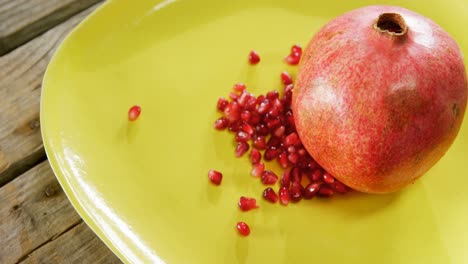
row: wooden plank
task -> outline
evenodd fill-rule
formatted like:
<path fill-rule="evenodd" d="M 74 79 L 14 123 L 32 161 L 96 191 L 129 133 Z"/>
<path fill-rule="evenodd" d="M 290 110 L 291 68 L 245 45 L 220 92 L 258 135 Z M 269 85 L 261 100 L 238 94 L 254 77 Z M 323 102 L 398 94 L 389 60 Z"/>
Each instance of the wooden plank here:
<path fill-rule="evenodd" d="M 77 13 L 102 0 L 13 0 L 0 0 L 0 56 L 10 51 L 67 19 Z"/>
<path fill-rule="evenodd" d="M 27 264 L 40 263 L 91 263 L 95 264 L 106 263 L 122 263 L 94 234 L 86 225 L 85 223 L 80 223 L 66 233 L 46 245 L 35 251 L 26 258 L 21 263 Z"/>
<path fill-rule="evenodd" d="M 56 49 L 66 34 L 95 9 L 99 3 L 73 17 L 65 22 L 8 54 L 0 57 L 0 182 L 0 186 L 2 186 L 41 161 L 46 160 L 40 132 L 39 108 L 42 79 L 48 63 Z"/>

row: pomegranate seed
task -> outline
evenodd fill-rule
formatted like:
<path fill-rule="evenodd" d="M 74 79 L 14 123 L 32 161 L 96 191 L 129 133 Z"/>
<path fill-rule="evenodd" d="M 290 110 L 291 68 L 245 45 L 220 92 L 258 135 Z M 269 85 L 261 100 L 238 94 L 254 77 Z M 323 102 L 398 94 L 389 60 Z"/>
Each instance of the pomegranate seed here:
<path fill-rule="evenodd" d="M 293 84 L 288 84 L 290 85 L 287 85 L 284 87 L 283 94 L 289 97 L 290 95 L 291 97 L 294 86 Z M 292 98 L 287 98 L 290 99 Z"/>
<path fill-rule="evenodd" d="M 246 122 L 250 122 L 249 121 L 251 117 L 251 112 L 247 110 L 245 110 L 241 112 L 241 119 Z"/>
<path fill-rule="evenodd" d="M 299 139 L 299 138 L 295 132 L 294 132 L 290 134 L 285 137 L 285 145 L 287 146 L 291 146 L 296 145 L 300 142 Z"/>
<path fill-rule="evenodd" d="M 303 198 L 306 199 L 311 199 L 318 193 L 320 188 L 320 184 L 316 183 L 309 183 L 304 189 L 303 194 Z"/>
<path fill-rule="evenodd" d="M 247 133 L 243 131 L 238 131 L 240 132 L 237 132 L 235 139 L 238 142 L 248 142 L 246 141 L 250 140 L 251 136 Z"/>
<path fill-rule="evenodd" d="M 329 197 L 333 196 L 334 192 L 330 187 L 326 186 L 321 186 L 318 192 L 318 195 L 321 197 Z"/>
<path fill-rule="evenodd" d="M 284 153 L 279 154 L 278 157 L 278 162 L 281 167 L 285 169 L 289 166 L 287 155 L 287 154 L 283 152 Z"/>
<path fill-rule="evenodd" d="M 251 136 L 253 135 L 255 131 L 254 130 L 252 126 L 251 126 L 247 123 L 243 123 L 241 127 L 242 131 L 243 131 Z"/>
<path fill-rule="evenodd" d="M 275 192 L 270 186 L 263 191 L 263 198 L 272 203 L 276 203 L 278 200 L 278 196 Z"/>
<path fill-rule="evenodd" d="M 218 100 L 217 105 L 217 109 L 220 111 L 224 111 L 226 107 L 229 103 L 228 100 L 223 97 L 220 97 Z"/>
<path fill-rule="evenodd" d="M 267 122 L 267 127 L 270 129 L 274 129 L 279 126 L 281 125 L 281 120 L 277 118 L 270 120 Z"/>
<path fill-rule="evenodd" d="M 331 185 L 335 182 L 335 178 L 330 174 L 327 172 L 326 171 L 323 175 L 323 181 L 328 184 Z"/>
<path fill-rule="evenodd" d="M 253 164 L 253 169 L 252 167 L 251 175 L 255 177 L 260 177 L 263 173 L 265 169 L 265 165 L 264 164 L 260 162 L 260 163 Z"/>
<path fill-rule="evenodd" d="M 252 125 L 255 125 L 259 123 L 261 119 L 260 115 L 259 115 L 255 112 L 251 112 L 250 122 L 248 122 Z"/>
<path fill-rule="evenodd" d="M 223 117 L 220 117 L 222 118 L 217 119 L 214 124 L 215 129 L 220 130 L 222 130 L 226 129 L 229 124 L 229 120 L 227 118 Z"/>
<path fill-rule="evenodd" d="M 264 150 L 266 147 L 266 140 L 264 136 L 256 136 L 253 141 L 253 146 L 258 149 L 260 150 Z"/>
<path fill-rule="evenodd" d="M 347 187 L 342 183 L 336 180 L 333 185 L 335 191 L 336 191 L 342 194 L 347 192 Z"/>
<path fill-rule="evenodd" d="M 141 113 L 141 107 L 137 105 L 135 105 L 131 107 L 128 112 L 128 117 L 129 121 L 134 121 L 138 118 Z"/>
<path fill-rule="evenodd" d="M 310 170 L 314 170 L 320 168 L 321 168 L 319 164 L 315 161 L 314 160 L 310 160 L 307 165 L 307 168 Z M 306 155 L 308 155 L 307 153 Z"/>
<path fill-rule="evenodd" d="M 248 236 L 250 233 L 250 229 L 248 225 L 244 222 L 238 222 L 236 227 L 237 227 L 238 232 L 243 236 Z"/>
<path fill-rule="evenodd" d="M 277 175 L 274 172 L 266 170 L 262 173 L 262 175 L 261 179 L 263 184 L 267 185 L 271 185 L 276 183 L 278 179 Z"/>
<path fill-rule="evenodd" d="M 249 198 L 247 197 L 241 196 L 239 201 L 238 204 L 238 205 L 242 212 L 243 211 L 249 211 L 258 208 L 258 206 L 256 203 L 256 199 L 254 198 Z"/>
<path fill-rule="evenodd" d="M 274 136 L 280 138 L 284 135 L 285 129 L 285 127 L 283 126 L 281 126 L 277 128 L 274 132 Z"/>
<path fill-rule="evenodd" d="M 280 179 L 280 185 L 286 187 L 290 188 L 289 187 L 290 183 L 290 169 L 286 169 L 283 174 L 281 178 Z"/>
<path fill-rule="evenodd" d="M 284 60 L 287 64 L 291 65 L 295 65 L 299 64 L 300 60 L 300 55 L 296 53 L 292 53 L 290 54 L 284 58 Z"/>
<path fill-rule="evenodd" d="M 237 92 L 242 92 L 246 89 L 246 85 L 242 83 L 238 83 L 234 85 L 233 90 Z"/>
<path fill-rule="evenodd" d="M 311 181 L 315 182 L 319 182 L 322 177 L 322 173 L 321 169 L 317 169 L 313 172 L 311 177 L 312 177 Z"/>
<path fill-rule="evenodd" d="M 293 146 L 289 146 L 287 149 L 288 153 L 292 153 L 296 152 L 296 148 Z"/>
<path fill-rule="evenodd" d="M 240 116 L 240 111 L 241 111 L 240 107 L 237 102 L 231 102 L 225 107 L 224 111 L 225 117 L 232 122 L 235 121 L 239 120 Z"/>
<path fill-rule="evenodd" d="M 237 101 L 239 97 L 239 95 L 233 92 L 231 92 L 230 91 L 229 96 L 232 101 Z"/>
<path fill-rule="evenodd" d="M 222 173 L 221 173 L 218 171 L 211 169 L 208 173 L 208 177 L 211 182 L 216 185 L 220 185 L 222 180 Z"/>
<path fill-rule="evenodd" d="M 260 103 L 264 101 L 266 98 L 264 95 L 259 95 L 256 100 L 256 102 L 259 106 L 260 104 Z"/>
<path fill-rule="evenodd" d="M 302 174 L 300 169 L 296 167 L 291 170 L 291 172 L 292 182 L 296 182 L 300 183 L 302 180 Z"/>
<path fill-rule="evenodd" d="M 305 149 L 304 148 L 299 148 L 301 149 L 298 149 L 297 153 L 299 154 L 297 155 L 303 156 L 307 155 L 307 153 Z"/>
<path fill-rule="evenodd" d="M 289 192 L 290 192 L 290 197 L 292 201 L 297 202 L 301 200 L 302 198 L 303 187 L 302 186 L 300 182 L 293 182 L 291 185 Z"/>
<path fill-rule="evenodd" d="M 252 96 L 253 97 L 248 97 L 247 102 L 245 104 L 244 109 L 251 111 L 255 110 L 257 104 L 256 99 L 256 98 Z"/>
<path fill-rule="evenodd" d="M 255 51 L 251 51 L 249 55 L 249 60 L 250 64 L 254 65 L 259 63 L 260 62 L 260 58 L 257 52 Z"/>
<path fill-rule="evenodd" d="M 261 136 L 265 136 L 269 134 L 269 129 L 263 124 L 259 124 L 261 125 L 256 126 L 255 131 L 256 129 L 257 135 Z"/>
<path fill-rule="evenodd" d="M 290 197 L 289 191 L 287 187 L 283 186 L 279 188 L 279 197 L 281 204 L 286 205 L 289 203 Z"/>
<path fill-rule="evenodd" d="M 238 142 L 236 147 L 235 152 L 236 157 L 240 157 L 244 155 L 249 149 L 249 145 L 245 142 Z"/>
<path fill-rule="evenodd" d="M 268 111 L 270 107 L 270 103 L 268 99 L 266 99 L 260 103 L 258 109 L 257 107 L 257 112 L 260 114 L 264 114 Z"/>
<path fill-rule="evenodd" d="M 270 161 L 273 160 L 279 155 L 277 149 L 273 147 L 274 148 L 270 148 L 266 150 L 264 154 L 264 158 L 266 161 Z"/>
<path fill-rule="evenodd" d="M 266 98 L 271 101 L 275 101 L 274 100 L 279 98 L 279 92 L 275 90 L 271 91 L 270 91 L 266 94 Z"/>
<path fill-rule="evenodd" d="M 301 55 L 302 53 L 302 47 L 296 44 L 297 45 L 293 45 L 291 48 L 291 53 L 294 54 L 292 53 L 297 53 Z"/>
<path fill-rule="evenodd" d="M 292 164 L 294 165 L 297 164 L 299 158 L 297 154 L 295 153 L 291 153 L 288 155 L 288 159 L 291 163 Z"/>
<path fill-rule="evenodd" d="M 243 121 L 238 120 L 233 122 L 228 126 L 228 127 L 230 131 L 237 132 L 241 130 L 242 122 Z"/>
<path fill-rule="evenodd" d="M 283 83 L 283 84 L 288 85 L 293 83 L 293 82 L 292 78 L 288 72 L 284 71 L 281 74 L 281 79 Z"/>
<path fill-rule="evenodd" d="M 256 164 L 260 162 L 261 158 L 261 154 L 257 149 L 253 148 L 251 151 L 250 156 L 252 164 Z"/>

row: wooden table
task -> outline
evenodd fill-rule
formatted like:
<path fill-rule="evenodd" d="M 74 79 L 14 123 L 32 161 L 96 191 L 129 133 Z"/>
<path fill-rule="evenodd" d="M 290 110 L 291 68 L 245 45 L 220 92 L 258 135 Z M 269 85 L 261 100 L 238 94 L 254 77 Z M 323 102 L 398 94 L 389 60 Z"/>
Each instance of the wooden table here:
<path fill-rule="evenodd" d="M 39 107 L 42 79 L 49 61 L 58 46 L 67 33 L 99 5 L 100 0 L 0 0 L 0 220 L 0 264 L 19 263 L 122 263 L 87 226 L 75 211 L 67 199 L 51 170 L 45 154 L 40 132 Z"/>

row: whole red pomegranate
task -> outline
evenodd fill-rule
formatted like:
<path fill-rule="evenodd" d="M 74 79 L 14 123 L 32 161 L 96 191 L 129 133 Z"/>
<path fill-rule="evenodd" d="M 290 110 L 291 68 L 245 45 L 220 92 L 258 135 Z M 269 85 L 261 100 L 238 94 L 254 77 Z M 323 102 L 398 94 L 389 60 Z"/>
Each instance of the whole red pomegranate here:
<path fill-rule="evenodd" d="M 293 95 L 293 110 L 298 133 L 305 147 L 318 163 L 342 182 L 357 190 L 370 193 L 385 193 L 398 190 L 420 177 L 443 156 L 457 135 L 465 112 L 467 97 L 467 78 L 460 49 L 454 40 L 439 26 L 429 19 L 401 7 L 387 6 L 369 6 L 352 11 L 334 19 L 323 27 L 311 40 L 303 55 Z"/>

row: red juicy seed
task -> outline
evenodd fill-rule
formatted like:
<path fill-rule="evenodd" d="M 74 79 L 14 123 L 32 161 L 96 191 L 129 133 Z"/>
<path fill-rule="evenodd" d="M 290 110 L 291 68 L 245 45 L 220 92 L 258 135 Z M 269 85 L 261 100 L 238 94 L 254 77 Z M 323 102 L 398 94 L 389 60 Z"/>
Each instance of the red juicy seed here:
<path fill-rule="evenodd" d="M 327 172 L 326 171 L 323 175 L 323 181 L 328 184 L 331 185 L 335 182 L 335 178 L 330 174 Z"/>
<path fill-rule="evenodd" d="M 247 211 L 258 208 L 258 206 L 256 203 L 256 199 L 254 198 L 250 198 L 242 196 L 241 196 L 239 201 L 238 204 L 239 208 L 243 211 Z"/>
<path fill-rule="evenodd" d="M 266 147 L 266 140 L 264 136 L 256 136 L 253 141 L 253 146 L 258 149 L 260 150 L 264 150 Z"/>
<path fill-rule="evenodd" d="M 308 184 L 304 189 L 303 194 L 303 198 L 306 199 L 311 199 L 318 193 L 320 188 L 320 184 L 318 183 L 310 183 L 312 184 Z"/>
<path fill-rule="evenodd" d="M 256 130 L 257 135 L 261 136 L 265 136 L 269 134 L 269 128 L 263 124 L 259 124 L 261 125 L 257 125 L 255 130 Z"/>
<path fill-rule="evenodd" d="M 321 186 L 318 192 L 318 195 L 321 197 L 329 197 L 333 196 L 334 192 L 330 187 L 326 186 Z"/>
<path fill-rule="evenodd" d="M 291 153 L 288 155 L 288 159 L 291 163 L 292 164 L 294 165 L 297 164 L 297 163 L 299 159 L 298 155 L 295 153 Z"/>
<path fill-rule="evenodd" d="M 263 191 L 263 198 L 272 203 L 276 203 L 278 200 L 278 196 L 275 192 L 270 186 Z"/>
<path fill-rule="evenodd" d="M 302 198 L 303 187 L 302 186 L 300 183 L 301 182 L 293 182 L 291 185 L 289 192 L 290 192 L 290 197 L 292 201 L 297 202 L 301 200 Z"/>
<path fill-rule="evenodd" d="M 283 93 L 285 95 L 291 99 L 290 97 L 292 94 L 292 93 L 294 86 L 293 84 L 288 84 L 290 85 L 286 85 L 284 88 Z"/>
<path fill-rule="evenodd" d="M 275 130 L 273 134 L 275 135 L 273 136 L 280 138 L 284 135 L 285 131 L 285 127 L 283 126 L 281 126 L 279 127 Z"/>
<path fill-rule="evenodd" d="M 256 100 L 256 103 L 259 105 L 267 98 L 263 95 L 259 95 Z"/>
<path fill-rule="evenodd" d="M 299 64 L 300 60 L 300 55 L 297 54 L 297 53 L 294 53 L 290 54 L 284 58 L 284 60 L 287 64 L 291 65 L 295 65 Z"/>
<path fill-rule="evenodd" d="M 297 45 L 293 45 L 291 48 L 291 53 L 298 53 L 300 56 L 302 53 L 302 47 L 296 44 Z"/>
<path fill-rule="evenodd" d="M 259 63 L 260 62 L 260 58 L 257 52 L 255 51 L 251 51 L 249 55 L 249 60 L 250 64 L 254 65 Z"/>
<path fill-rule="evenodd" d="M 322 173 L 321 169 L 317 169 L 312 173 L 312 177 L 311 175 L 312 179 L 310 180 L 314 182 L 318 182 L 320 181 L 322 177 Z"/>
<path fill-rule="evenodd" d="M 266 94 L 266 98 L 271 101 L 275 101 L 274 100 L 279 98 L 279 92 L 275 90 L 271 91 L 270 91 Z"/>
<path fill-rule="evenodd" d="M 293 83 L 293 82 L 292 78 L 288 72 L 284 71 L 281 74 L 281 79 L 283 83 L 283 84 L 288 85 Z"/>
<path fill-rule="evenodd" d="M 239 233 L 243 236 L 248 236 L 250 233 L 250 229 L 248 225 L 244 222 L 238 222 L 236 227 Z"/>
<path fill-rule="evenodd" d="M 237 102 L 230 102 L 226 107 L 224 110 L 225 117 L 232 122 L 240 119 L 240 114 L 241 110 L 240 107 Z"/>
<path fill-rule="evenodd" d="M 245 90 L 246 89 L 246 85 L 242 83 L 238 83 L 234 85 L 233 90 L 237 92 L 241 92 Z"/>
<path fill-rule="evenodd" d="M 273 172 L 271 171 L 265 170 L 262 175 L 261 179 L 263 184 L 268 185 L 272 185 L 276 183 L 278 179 L 277 175 Z"/>
<path fill-rule="evenodd" d="M 263 174 L 265 167 L 266 166 L 262 163 L 257 163 L 252 166 L 252 168 L 251 175 L 255 177 L 259 177 Z"/>
<path fill-rule="evenodd" d="M 249 92 L 245 91 L 244 90 L 238 98 L 237 101 L 240 106 L 243 107 L 245 106 L 249 99 L 253 97 Z"/>
<path fill-rule="evenodd" d="M 261 153 L 256 149 L 254 148 L 251 150 L 250 157 L 252 164 L 255 164 L 260 162 L 261 158 Z"/>
<path fill-rule="evenodd" d="M 264 158 L 266 161 L 270 161 L 275 159 L 279 154 L 278 155 L 278 151 L 277 149 L 273 147 L 274 148 L 270 148 L 266 150 L 264 154 Z"/>
<path fill-rule="evenodd" d="M 287 149 L 287 150 L 289 153 L 293 153 L 296 152 L 296 148 L 293 146 L 289 146 Z"/>
<path fill-rule="evenodd" d="M 255 125 L 259 123 L 261 119 L 260 115 L 258 115 L 258 114 L 254 112 L 252 113 L 251 114 L 249 123 L 252 125 Z"/>
<path fill-rule="evenodd" d="M 246 122 L 249 122 L 251 117 L 251 112 L 246 110 L 245 110 L 241 112 L 241 119 Z"/>
<path fill-rule="evenodd" d="M 283 152 L 284 153 L 279 154 L 278 158 L 278 162 L 281 167 L 285 169 L 286 168 L 287 168 L 289 164 L 288 161 L 287 154 Z"/>
<path fill-rule="evenodd" d="M 223 117 L 220 117 L 222 118 L 217 119 L 214 124 L 215 129 L 220 130 L 222 130 L 226 129 L 229 124 L 229 120 L 227 118 Z"/>
<path fill-rule="evenodd" d="M 296 167 L 294 168 L 292 168 L 291 172 L 292 182 L 299 182 L 299 184 L 302 180 L 302 173 L 300 169 Z"/>
<path fill-rule="evenodd" d="M 307 153 L 305 149 L 303 148 L 299 148 L 297 152 L 299 154 L 297 155 L 304 156 L 307 154 Z"/>
<path fill-rule="evenodd" d="M 294 132 L 290 134 L 285 137 L 285 145 L 288 146 L 292 146 L 298 144 L 300 142 L 299 139 L 299 138 L 295 132 Z"/>
<path fill-rule="evenodd" d="M 281 178 L 280 179 L 280 185 L 283 186 L 284 186 L 289 188 L 290 182 L 290 169 L 286 169 L 283 174 Z"/>
<path fill-rule="evenodd" d="M 254 130 L 252 126 L 251 126 L 247 123 L 243 123 L 241 127 L 242 131 L 243 131 L 250 135 L 253 135 L 255 131 Z"/>
<path fill-rule="evenodd" d="M 220 185 L 222 180 L 222 173 L 221 173 L 218 171 L 211 169 L 208 173 L 208 177 L 211 182 L 216 185 Z"/>
<path fill-rule="evenodd" d="M 220 111 L 224 111 L 229 102 L 228 101 L 228 100 L 223 97 L 220 97 L 218 100 L 217 105 L 217 109 Z"/>
<path fill-rule="evenodd" d="M 228 126 L 230 131 L 237 132 L 241 130 L 242 122 L 241 120 L 236 120 L 238 121 L 235 121 L 229 124 L 229 126 Z"/>
<path fill-rule="evenodd" d="M 232 101 L 237 101 L 239 97 L 239 95 L 233 92 L 230 92 L 229 96 Z"/>
<path fill-rule="evenodd" d="M 248 142 L 246 141 L 250 140 L 251 136 L 247 133 L 243 131 L 238 131 L 240 132 L 237 132 L 235 139 L 238 142 Z"/>
<path fill-rule="evenodd" d="M 286 205 L 289 203 L 290 198 L 290 194 L 288 188 L 284 186 L 282 186 L 279 190 L 279 197 L 281 204 Z"/>
<path fill-rule="evenodd" d="M 315 161 L 311 159 L 308 163 L 307 166 L 307 168 L 311 170 L 316 170 L 314 169 L 320 168 L 320 165 Z"/>
<path fill-rule="evenodd" d="M 244 155 L 248 150 L 249 149 L 249 145 L 245 142 L 238 142 L 236 147 L 235 152 L 236 157 L 240 157 Z"/>
<path fill-rule="evenodd" d="M 267 113 L 270 108 L 270 103 L 268 99 L 266 99 L 260 103 L 257 109 L 257 111 L 259 114 L 263 114 Z"/>
<path fill-rule="evenodd" d="M 335 191 L 340 192 L 338 193 L 342 193 L 342 194 L 347 192 L 347 187 L 342 183 L 338 181 L 335 181 L 333 185 Z"/>
<path fill-rule="evenodd" d="M 128 112 L 128 117 L 129 121 L 134 121 L 138 118 L 141 113 L 141 107 L 137 105 L 135 105 L 131 107 Z"/>
<path fill-rule="evenodd" d="M 280 147 L 281 141 L 279 138 L 275 137 L 270 137 L 270 138 L 267 143 L 267 147 L 271 148 L 274 147 Z"/>
<path fill-rule="evenodd" d="M 245 104 L 244 109 L 251 111 L 254 111 L 256 107 L 257 101 L 256 103 L 256 98 L 252 96 L 251 98 L 250 96 Z"/>
<path fill-rule="evenodd" d="M 277 118 L 273 119 L 272 119 L 267 122 L 267 124 L 266 124 L 269 129 L 273 129 L 281 125 L 281 120 Z"/>
<path fill-rule="evenodd" d="M 279 115 L 280 111 L 281 110 L 275 107 L 271 107 L 267 114 L 268 114 L 269 117 L 277 117 Z"/>

